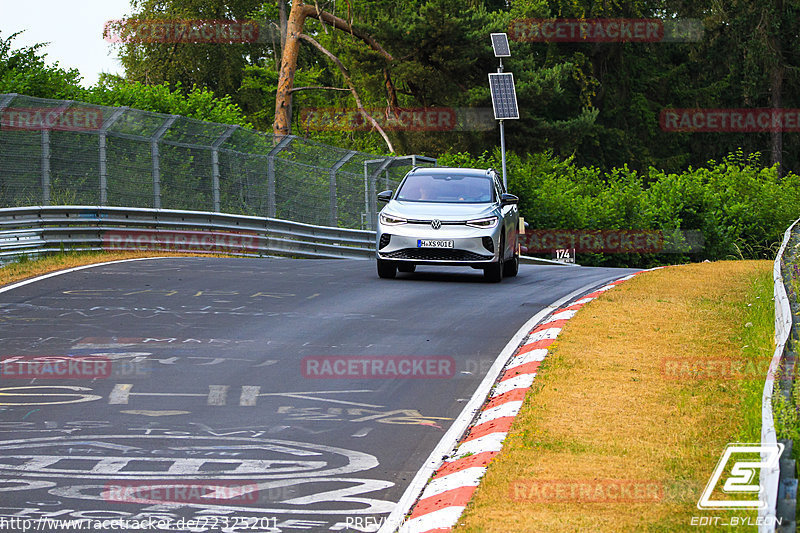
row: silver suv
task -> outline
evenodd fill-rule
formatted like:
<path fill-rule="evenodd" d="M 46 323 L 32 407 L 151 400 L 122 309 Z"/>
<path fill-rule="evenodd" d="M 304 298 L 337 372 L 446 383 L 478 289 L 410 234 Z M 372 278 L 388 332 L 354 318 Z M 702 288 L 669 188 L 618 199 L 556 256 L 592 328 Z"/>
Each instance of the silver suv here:
<path fill-rule="evenodd" d="M 380 211 L 377 232 L 377 267 L 380 278 L 394 278 L 397 272 L 414 272 L 417 265 L 440 265 L 469 266 L 483 270 L 487 281 L 500 282 L 504 276 L 513 277 L 518 273 L 518 198 L 506 192 L 498 175 L 494 170 L 437 167 L 433 168 L 415 168 L 406 175 L 395 193 L 387 190 L 378 194 L 378 200 L 388 204 Z"/>

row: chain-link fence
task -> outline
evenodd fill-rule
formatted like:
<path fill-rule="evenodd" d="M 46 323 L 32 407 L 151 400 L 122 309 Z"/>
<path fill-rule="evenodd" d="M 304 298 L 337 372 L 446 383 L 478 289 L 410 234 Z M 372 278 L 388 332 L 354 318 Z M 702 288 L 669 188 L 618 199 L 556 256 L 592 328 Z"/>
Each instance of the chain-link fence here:
<path fill-rule="evenodd" d="M 376 192 L 395 187 L 411 165 L 435 164 L 435 160 L 421 156 L 383 157 L 330 146 L 293 136 L 279 137 L 240 127 L 120 107 L 105 107 L 77 102 L 34 98 L 15 94 L 0 94 L 0 207 L 43 205 L 96 205 L 209 211 L 277 218 L 319 225 L 372 229 L 376 219 Z"/>

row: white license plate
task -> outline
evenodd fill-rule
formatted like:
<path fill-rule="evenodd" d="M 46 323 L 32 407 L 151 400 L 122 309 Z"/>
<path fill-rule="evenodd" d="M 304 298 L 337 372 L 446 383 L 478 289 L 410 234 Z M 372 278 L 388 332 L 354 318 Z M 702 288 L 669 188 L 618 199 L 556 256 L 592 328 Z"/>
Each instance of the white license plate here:
<path fill-rule="evenodd" d="M 418 248 L 454 248 L 454 241 L 450 240 L 424 239 L 419 239 L 417 244 Z"/>

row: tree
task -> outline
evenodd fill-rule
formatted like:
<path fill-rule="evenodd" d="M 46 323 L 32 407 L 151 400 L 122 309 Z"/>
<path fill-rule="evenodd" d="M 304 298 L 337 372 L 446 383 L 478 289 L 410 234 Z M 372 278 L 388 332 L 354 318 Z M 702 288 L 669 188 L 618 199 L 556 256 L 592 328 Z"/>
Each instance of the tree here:
<path fill-rule="evenodd" d="M 345 79 L 358 107 L 359 111 L 379 132 L 386 142 L 391 153 L 395 150 L 381 127 L 369 113 L 365 110 L 347 70 L 338 58 L 311 37 L 304 34 L 304 26 L 307 18 L 311 17 L 336 29 L 347 32 L 361 40 L 383 56 L 389 62 L 394 58 L 370 35 L 356 27 L 347 21 L 328 12 L 320 10 L 318 5 L 309 5 L 300 0 L 294 0 L 287 21 L 287 27 L 284 38 L 284 45 L 275 103 L 275 118 L 273 126 L 273 133 L 278 136 L 288 135 L 291 130 L 292 100 L 300 43 L 301 39 L 309 42 L 334 62 Z"/>

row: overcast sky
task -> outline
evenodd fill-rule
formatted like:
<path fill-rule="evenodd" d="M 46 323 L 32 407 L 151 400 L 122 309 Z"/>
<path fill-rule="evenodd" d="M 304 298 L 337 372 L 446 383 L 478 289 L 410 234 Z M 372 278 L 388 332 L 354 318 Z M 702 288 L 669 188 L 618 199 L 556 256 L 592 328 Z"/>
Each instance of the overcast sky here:
<path fill-rule="evenodd" d="M 82 84 L 87 87 L 96 83 L 100 72 L 124 74 L 112 45 L 103 39 L 102 33 L 106 21 L 119 19 L 131 13 L 129 0 L 81 0 L 77 1 L 61 0 L 0 0 L 0 35 L 4 39 L 16 31 L 26 30 L 13 41 L 15 48 L 42 42 L 50 43 L 44 50 L 47 54 L 47 61 L 51 64 L 57 61 L 62 68 L 77 68 L 83 77 Z"/>

